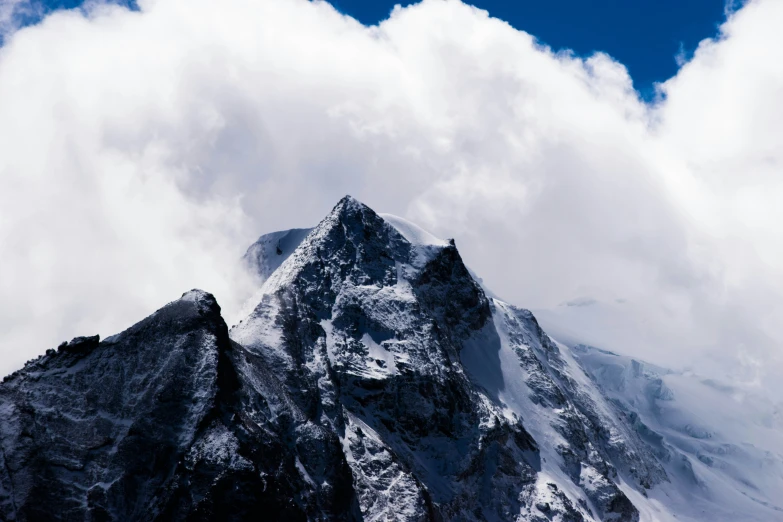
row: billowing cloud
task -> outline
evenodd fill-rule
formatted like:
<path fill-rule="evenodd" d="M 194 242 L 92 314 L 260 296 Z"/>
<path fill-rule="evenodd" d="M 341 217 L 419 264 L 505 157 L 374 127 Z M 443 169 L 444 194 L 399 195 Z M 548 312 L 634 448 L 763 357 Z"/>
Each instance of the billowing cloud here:
<path fill-rule="evenodd" d="M 549 50 L 525 33 L 460 2 L 432 0 L 397 10 L 379 26 L 365 27 L 321 1 L 146 0 L 137 12 L 98 2 L 83 11 L 58 12 L 8 38 L 0 54 L 0 374 L 72 335 L 114 332 L 196 285 L 215 293 L 232 321 L 254 288 L 235 266 L 244 248 L 261 232 L 315 224 L 344 193 L 352 194 L 378 210 L 404 215 L 443 236 L 455 237 L 464 257 L 490 288 L 512 302 L 541 311 L 554 326 L 567 322 L 589 341 L 666 364 L 709 364 L 747 388 L 767 387 L 765 369 L 780 367 L 783 315 L 783 238 L 778 228 L 783 182 L 783 41 L 783 5 L 773 0 L 751 2 L 732 14 L 715 39 L 705 40 L 676 76 L 660 86 L 660 98 L 651 105 L 640 100 L 624 67 L 601 53 L 585 59 Z"/>

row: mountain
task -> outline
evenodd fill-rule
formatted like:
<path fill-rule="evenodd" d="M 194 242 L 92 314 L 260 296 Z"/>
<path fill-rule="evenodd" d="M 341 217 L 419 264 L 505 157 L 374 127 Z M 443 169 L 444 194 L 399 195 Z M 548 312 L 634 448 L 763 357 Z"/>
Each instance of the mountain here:
<path fill-rule="evenodd" d="M 722 498 L 711 498 L 713 482 L 701 482 L 685 444 L 673 445 L 652 421 L 657 401 L 672 400 L 664 384 L 637 362 L 589 347 L 567 347 L 549 338 L 531 313 L 491 296 L 465 266 L 453 240 L 441 240 L 399 217 L 380 214 L 347 196 L 316 227 L 263 235 L 244 258 L 264 282 L 254 311 L 229 331 L 213 296 L 195 289 L 124 332 L 101 341 L 96 337 L 78 338 L 32 361 L 0 383 L 0 518 L 7 520 L 395 520 L 408 521 L 775 520 L 775 499 L 751 498 L 734 511 Z"/>

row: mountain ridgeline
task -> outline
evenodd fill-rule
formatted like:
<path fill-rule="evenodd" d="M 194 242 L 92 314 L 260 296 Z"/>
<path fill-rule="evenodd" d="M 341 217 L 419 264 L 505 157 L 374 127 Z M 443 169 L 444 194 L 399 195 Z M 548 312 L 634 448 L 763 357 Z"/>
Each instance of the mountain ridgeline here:
<path fill-rule="evenodd" d="M 211 294 L 194 289 L 123 332 L 106 339 L 78 338 L 47 353 L 6 378 L 0 386 L 0 519 L 11 521 L 60 520 L 120 521 L 141 520 L 417 521 L 609 521 L 666 520 L 666 510 L 651 498 L 677 487 L 689 460 L 665 445 L 620 400 L 608 398 L 570 350 L 548 338 L 531 313 L 489 296 L 467 270 L 453 241 L 441 241 L 398 217 L 381 215 L 347 196 L 316 227 L 266 235 L 247 251 L 246 262 L 264 281 L 254 312 L 229 331 Z"/>

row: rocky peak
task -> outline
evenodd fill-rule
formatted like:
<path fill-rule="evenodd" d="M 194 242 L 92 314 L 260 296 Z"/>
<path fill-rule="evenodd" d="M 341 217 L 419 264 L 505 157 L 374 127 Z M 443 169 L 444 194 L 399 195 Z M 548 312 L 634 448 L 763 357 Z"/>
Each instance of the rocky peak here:
<path fill-rule="evenodd" d="M 263 298 L 254 312 L 232 330 L 232 338 L 252 348 L 257 342 L 270 340 L 267 335 L 258 335 L 259 327 L 268 328 L 270 317 L 277 314 L 281 308 L 291 308 L 298 317 L 307 317 L 319 326 L 311 334 L 317 336 L 322 329 L 322 320 L 345 329 L 357 342 L 366 334 L 377 343 L 392 339 L 403 340 L 417 328 L 430 330 L 440 341 L 432 347 L 440 353 L 430 357 L 436 367 L 439 360 L 454 360 L 459 349 L 459 340 L 482 327 L 490 315 L 488 301 L 481 288 L 470 275 L 452 241 L 434 240 L 423 242 L 413 237 L 410 228 L 400 224 L 399 217 L 389 221 L 352 197 L 346 195 L 333 209 L 303 240 L 293 253 L 265 283 L 262 290 Z M 282 350 L 273 349 L 272 364 L 292 364 L 299 350 Z M 280 343 L 281 332 L 272 344 Z M 297 335 L 297 345 L 302 335 Z"/>
<path fill-rule="evenodd" d="M 265 285 L 265 290 L 270 293 L 288 286 L 295 278 L 306 282 L 314 290 L 333 291 L 332 284 L 339 285 L 346 280 L 361 284 L 382 284 L 394 277 L 394 262 L 408 260 L 409 248 L 402 236 L 386 223 L 371 209 L 347 195 L 333 209 L 304 239 L 293 253 L 269 279 Z"/>
<path fill-rule="evenodd" d="M 351 196 L 345 196 L 321 222 L 306 235 L 290 257 L 264 286 L 264 293 L 271 294 L 281 290 L 289 290 L 292 283 L 298 280 L 297 287 L 306 292 L 323 292 L 312 296 L 319 303 L 333 300 L 344 284 L 360 287 L 393 287 L 399 284 L 413 285 L 423 299 L 447 319 L 444 324 L 457 324 L 452 317 L 456 308 L 465 305 L 464 312 L 472 311 L 473 307 L 482 306 L 479 316 L 486 318 L 488 311 L 486 298 L 465 267 L 453 241 L 438 240 L 426 243 L 410 239 L 410 230 L 398 229 L 401 219 L 388 220 Z M 454 288 L 457 281 L 463 286 Z"/>

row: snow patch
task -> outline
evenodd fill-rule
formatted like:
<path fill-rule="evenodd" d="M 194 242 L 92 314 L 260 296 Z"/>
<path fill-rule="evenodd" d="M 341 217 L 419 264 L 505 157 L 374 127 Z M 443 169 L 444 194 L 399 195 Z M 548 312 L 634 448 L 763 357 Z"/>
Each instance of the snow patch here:
<path fill-rule="evenodd" d="M 362 338 L 362 342 L 368 350 L 368 355 L 374 364 L 378 365 L 383 370 L 383 373 L 393 375 L 397 374 L 397 370 L 394 355 L 385 348 L 373 340 L 371 336 L 367 333 L 365 333 Z"/>
<path fill-rule="evenodd" d="M 417 225 L 398 216 L 383 213 L 378 215 L 394 228 L 414 246 L 433 246 L 444 247 L 449 245 L 448 241 L 440 239 L 423 229 Z"/>

